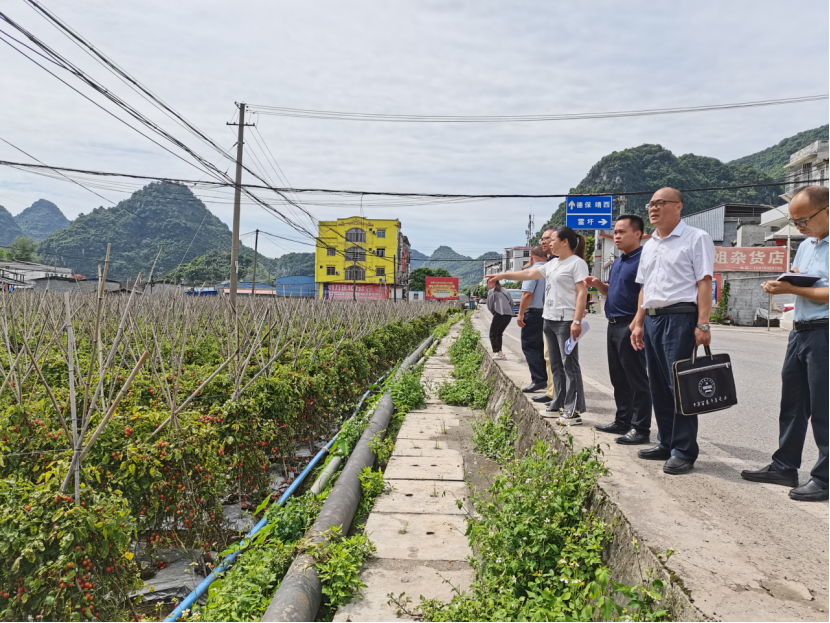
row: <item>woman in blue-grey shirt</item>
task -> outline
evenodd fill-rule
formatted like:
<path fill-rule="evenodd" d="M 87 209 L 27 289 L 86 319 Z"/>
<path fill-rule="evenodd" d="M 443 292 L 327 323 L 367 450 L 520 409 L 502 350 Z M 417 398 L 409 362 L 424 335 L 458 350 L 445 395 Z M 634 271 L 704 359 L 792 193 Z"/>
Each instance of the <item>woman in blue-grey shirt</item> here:
<path fill-rule="evenodd" d="M 513 317 L 513 300 L 510 294 L 497 281 L 493 288 L 488 292 L 487 301 L 487 307 L 493 316 L 490 327 L 489 336 L 493 353 L 495 354 L 494 359 L 506 359 L 502 349 L 503 334 Z"/>

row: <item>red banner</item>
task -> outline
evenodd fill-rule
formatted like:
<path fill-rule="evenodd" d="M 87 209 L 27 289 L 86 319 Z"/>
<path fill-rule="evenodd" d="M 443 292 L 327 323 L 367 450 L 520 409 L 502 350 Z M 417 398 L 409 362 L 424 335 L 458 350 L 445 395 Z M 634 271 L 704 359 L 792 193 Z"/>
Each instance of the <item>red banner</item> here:
<path fill-rule="evenodd" d="M 387 286 L 379 284 L 361 284 L 339 283 L 324 283 L 324 298 L 334 300 L 349 300 L 353 299 L 362 300 L 384 300 L 388 298 L 388 290 Z"/>
<path fill-rule="evenodd" d="M 787 265 L 786 250 L 775 247 L 754 247 L 750 248 L 732 247 L 715 247 L 714 272 L 747 271 L 786 272 Z"/>
<path fill-rule="evenodd" d="M 458 300 L 459 278 L 453 277 L 425 277 L 425 299 L 442 300 Z"/>

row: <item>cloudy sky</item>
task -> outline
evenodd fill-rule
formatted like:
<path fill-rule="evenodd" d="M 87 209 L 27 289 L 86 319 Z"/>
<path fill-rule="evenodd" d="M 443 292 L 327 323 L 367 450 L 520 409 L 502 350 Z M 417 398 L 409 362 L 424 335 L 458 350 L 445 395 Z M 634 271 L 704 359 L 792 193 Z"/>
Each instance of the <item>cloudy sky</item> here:
<path fill-rule="evenodd" d="M 826 0 L 650 2 L 412 1 L 218 2 L 211 0 L 133 0 L 116 3 L 100 0 L 46 0 L 46 6 L 224 147 L 233 146 L 235 103 L 310 109 L 399 114 L 460 115 L 507 115 L 593 112 L 706 105 L 828 93 L 828 5 Z M 560 193 L 577 184 L 597 160 L 612 151 L 656 142 L 680 155 L 689 152 L 729 160 L 769 147 L 783 138 L 828 122 L 828 101 L 768 108 L 623 119 L 497 124 L 409 124 L 301 119 L 259 115 L 250 136 L 262 140 L 291 186 L 447 193 Z M 4 44 L 0 46 L 2 74 L 0 137 L 51 165 L 190 179 L 201 179 L 204 173 L 149 142 Z M 442 243 L 470 256 L 522 243 L 530 209 L 541 224 L 555 208 L 554 201 L 522 200 L 423 205 L 364 199 L 366 217 L 400 218 L 414 248 L 429 253 Z M 180 129 L 105 71 L 21 0 L 0 0 L 1 10 L 225 170 L 232 164 Z M 0 203 L 14 214 L 41 197 L 55 202 L 70 219 L 106 202 L 74 185 L 0 167 Z M 241 231 L 262 230 L 297 239 L 301 236 L 258 206 L 244 204 Z M 360 213 L 360 200 L 314 198 L 306 208 L 321 220 Z M 232 210 L 229 193 L 200 192 L 214 213 L 230 225 Z M 54 64 L 51 69 L 94 101 L 117 110 Z M 266 255 L 310 249 L 300 243 L 261 244 Z M 29 161 L 25 156 L 0 141 L 0 160 Z M 254 154 L 276 183 L 278 178 L 255 142 L 247 141 Z M 115 202 L 126 197 L 131 185 L 98 192 Z"/>

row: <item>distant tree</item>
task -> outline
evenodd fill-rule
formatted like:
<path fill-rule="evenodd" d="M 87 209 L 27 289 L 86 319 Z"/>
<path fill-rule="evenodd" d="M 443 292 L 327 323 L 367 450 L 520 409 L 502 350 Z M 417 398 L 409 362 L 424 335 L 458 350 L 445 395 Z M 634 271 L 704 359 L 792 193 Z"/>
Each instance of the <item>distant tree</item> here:
<path fill-rule="evenodd" d="M 440 268 L 433 269 L 428 267 L 422 267 L 410 272 L 409 291 L 425 291 L 425 281 L 426 277 L 451 277 L 452 275 L 446 269 Z"/>
<path fill-rule="evenodd" d="M 37 261 L 37 245 L 32 238 L 19 235 L 8 249 L 6 255 L 11 260 L 33 262 Z"/>
<path fill-rule="evenodd" d="M 586 236 L 585 241 L 585 253 L 584 258 L 590 268 L 593 264 L 595 245 L 595 236 Z"/>
<path fill-rule="evenodd" d="M 199 285 L 203 283 L 214 284 L 230 279 L 230 253 L 219 251 L 212 251 L 204 255 L 200 256 L 168 273 L 164 278 L 177 283 L 182 283 L 194 285 Z M 239 266 L 238 279 L 242 280 L 251 267 L 253 262 L 252 258 L 240 255 L 238 259 Z M 257 281 L 261 281 L 258 268 Z"/>

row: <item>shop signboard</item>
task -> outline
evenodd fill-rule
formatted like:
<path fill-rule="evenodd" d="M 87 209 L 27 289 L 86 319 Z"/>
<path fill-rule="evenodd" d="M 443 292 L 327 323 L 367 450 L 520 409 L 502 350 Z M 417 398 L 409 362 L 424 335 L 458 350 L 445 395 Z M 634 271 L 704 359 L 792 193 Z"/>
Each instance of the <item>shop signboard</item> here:
<path fill-rule="evenodd" d="M 323 290 L 323 298 L 331 300 L 382 300 L 388 298 L 388 288 L 383 284 L 357 284 L 342 282 L 344 283 L 324 283 Z"/>
<path fill-rule="evenodd" d="M 786 272 L 787 267 L 786 250 L 775 247 L 715 247 L 714 264 L 714 272 L 718 273 L 736 271 Z"/>
<path fill-rule="evenodd" d="M 425 277 L 425 299 L 430 300 L 458 300 L 459 278 L 455 277 Z"/>

